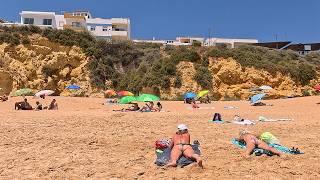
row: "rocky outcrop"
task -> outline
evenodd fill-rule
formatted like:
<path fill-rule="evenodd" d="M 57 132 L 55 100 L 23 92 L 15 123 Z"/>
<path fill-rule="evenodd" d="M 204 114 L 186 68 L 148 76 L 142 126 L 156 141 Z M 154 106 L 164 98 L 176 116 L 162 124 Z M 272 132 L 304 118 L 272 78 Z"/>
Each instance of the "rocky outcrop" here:
<path fill-rule="evenodd" d="M 70 96 L 86 96 L 103 97 L 101 90 L 93 86 L 90 83 L 89 71 L 86 66 L 89 59 L 82 51 L 79 47 L 70 47 L 62 46 L 56 43 L 49 41 L 37 34 L 30 36 L 31 44 L 27 45 L 19 45 L 14 47 L 4 44 L 0 44 L 0 89 L 0 94 L 7 94 L 21 88 L 27 87 L 35 90 L 48 89 L 55 90 L 57 95 Z M 252 87 L 258 87 L 262 85 L 269 85 L 275 89 L 268 91 L 269 98 L 277 98 L 287 96 L 301 96 L 305 91 L 312 92 L 312 88 L 309 86 L 303 87 L 292 80 L 289 75 L 278 73 L 273 75 L 266 71 L 260 70 L 253 68 L 243 67 L 233 59 L 211 58 L 209 61 L 209 70 L 212 74 L 213 87 L 210 91 L 210 95 L 217 100 L 227 100 L 246 99 L 254 94 Z M 157 89 L 155 93 L 160 93 L 163 99 L 180 99 L 184 93 L 188 91 L 198 92 L 202 89 L 193 78 L 196 71 L 193 63 L 185 61 L 181 61 L 177 66 L 177 71 L 181 76 L 182 82 L 182 86 L 178 88 L 173 87 L 175 78 L 171 78 L 171 87 L 166 89 Z M 71 84 L 81 85 L 81 89 L 76 91 L 68 91 L 65 87 Z M 320 83 L 320 74 L 317 78 L 311 81 L 312 86 Z M 112 88 L 112 81 L 106 81 L 106 87 Z M 154 89 L 145 88 L 143 92 L 154 92 Z M 117 68 L 123 70 L 123 67 Z"/>
<path fill-rule="evenodd" d="M 30 45 L 21 45 L 14 47 L 4 44 L 0 45 L 0 58 L 3 64 L 2 71 L 0 69 L 0 87 L 7 94 L 21 88 L 27 87 L 35 90 L 35 91 L 43 89 L 50 89 L 55 90 L 57 94 L 68 96 L 89 96 L 96 91 L 91 85 L 88 71 L 86 66 L 88 59 L 79 47 L 70 47 L 60 46 L 59 44 L 50 42 L 47 39 L 40 36 L 31 36 L 32 42 Z M 76 84 L 82 87 L 77 91 L 70 91 L 64 88 L 71 84 Z"/>
<path fill-rule="evenodd" d="M 215 59 L 209 59 L 209 70 L 212 74 L 213 78 L 213 88 L 211 91 L 211 95 L 217 100 L 234 100 L 247 99 L 256 93 L 251 89 L 254 87 L 258 87 L 264 85 L 268 85 L 274 88 L 268 91 L 268 98 L 277 98 L 291 96 L 302 96 L 302 90 L 311 89 L 313 88 L 299 86 L 291 79 L 289 75 L 285 75 L 280 73 L 273 75 L 266 71 L 253 68 L 243 67 L 232 58 L 226 59 L 221 58 Z M 177 69 L 182 75 L 182 88 L 174 88 L 172 86 L 169 90 L 161 91 L 162 98 L 173 99 L 180 97 L 185 92 L 190 91 L 197 92 L 203 89 L 192 79 L 195 73 L 195 71 L 193 64 L 189 62 L 181 62 L 177 65 Z M 320 81 L 315 80 L 310 84 L 316 84 Z"/>

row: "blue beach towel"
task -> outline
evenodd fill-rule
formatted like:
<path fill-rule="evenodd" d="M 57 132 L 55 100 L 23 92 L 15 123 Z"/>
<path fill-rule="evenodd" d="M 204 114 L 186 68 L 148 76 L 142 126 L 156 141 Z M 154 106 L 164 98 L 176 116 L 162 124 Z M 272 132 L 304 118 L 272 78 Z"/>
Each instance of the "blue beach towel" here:
<path fill-rule="evenodd" d="M 156 165 L 161 166 L 165 166 L 170 160 L 171 149 L 170 148 L 166 148 L 162 150 L 157 149 L 156 151 L 156 155 L 157 157 L 155 163 Z M 183 167 L 188 165 L 194 162 L 195 162 L 195 160 L 187 158 L 183 156 L 181 156 L 177 162 L 177 165 Z M 201 153 L 199 147 L 200 146 L 196 144 L 192 144 L 194 145 L 191 145 L 196 154 L 200 155 Z"/>
<path fill-rule="evenodd" d="M 303 154 L 305 153 L 292 149 L 291 149 L 285 146 L 283 146 L 279 144 L 268 144 L 269 146 L 274 148 L 283 153 L 290 154 Z M 257 155 L 266 154 L 270 156 L 274 155 L 269 151 L 260 148 L 256 148 L 252 151 Z M 243 142 L 239 141 L 234 138 L 231 140 L 232 144 L 233 144 L 240 148 L 244 149 L 246 148 L 246 144 Z"/>

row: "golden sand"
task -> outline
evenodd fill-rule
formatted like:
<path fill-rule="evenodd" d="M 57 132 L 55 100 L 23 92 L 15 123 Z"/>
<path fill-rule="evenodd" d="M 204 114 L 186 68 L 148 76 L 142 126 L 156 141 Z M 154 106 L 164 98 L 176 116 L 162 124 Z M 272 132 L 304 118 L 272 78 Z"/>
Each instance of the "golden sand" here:
<path fill-rule="evenodd" d="M 265 101 L 275 106 L 257 107 L 251 107 L 248 102 L 243 101 L 231 102 L 214 102 L 210 105 L 202 105 L 203 109 L 193 110 L 181 102 L 163 102 L 164 109 L 171 112 L 154 113 L 122 112 L 113 112 L 112 109 L 118 109 L 124 106 L 114 105 L 100 105 L 105 100 L 96 98 L 82 98 L 56 97 L 60 109 L 56 111 L 14 111 L 14 101 L 21 100 L 21 96 L 0 104 L 0 179 L 26 179 L 30 178 L 51 179 L 107 179 L 111 178 L 120 179 L 235 179 L 243 178 L 252 179 L 320 179 L 320 105 L 315 104 L 320 101 L 320 97 L 312 97 L 276 100 Z M 213 112 L 220 112 L 225 120 L 231 120 L 235 114 L 250 119 L 257 119 L 259 115 L 275 118 L 293 118 L 293 121 L 259 123 L 252 126 L 247 126 L 248 130 L 258 133 L 268 131 L 275 135 L 283 145 L 299 147 L 306 154 L 302 155 L 286 155 L 282 157 L 252 157 L 247 159 L 242 156 L 243 150 L 237 148 L 231 144 L 231 138 L 237 136 L 239 131 L 246 126 L 231 124 L 216 124 L 207 122 L 212 118 Z M 171 136 L 180 122 L 188 125 L 192 140 L 196 139 L 200 141 L 205 170 L 193 165 L 183 168 L 162 169 L 154 165 L 155 156 L 153 144 L 157 139 Z M 222 107 L 230 105 L 236 106 L 240 109 L 226 110 Z M 53 97 L 49 97 L 45 100 L 41 100 L 43 104 L 48 104 Z M 29 97 L 30 102 L 33 106 L 36 100 Z"/>

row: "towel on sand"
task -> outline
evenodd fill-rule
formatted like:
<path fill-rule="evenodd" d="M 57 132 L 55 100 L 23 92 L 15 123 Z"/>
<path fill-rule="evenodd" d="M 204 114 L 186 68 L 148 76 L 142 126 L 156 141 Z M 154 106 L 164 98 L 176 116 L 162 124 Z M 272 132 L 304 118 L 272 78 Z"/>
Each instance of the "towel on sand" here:
<path fill-rule="evenodd" d="M 301 152 L 300 151 L 293 148 L 291 149 L 287 147 L 283 146 L 279 144 L 268 144 L 269 146 L 274 148 L 283 153 L 290 154 L 303 154 L 305 153 Z M 274 154 L 269 151 L 259 148 L 255 148 L 253 151 L 253 153 L 257 156 L 261 156 L 259 155 L 265 154 L 269 156 L 271 156 Z M 233 144 L 240 148 L 244 149 L 246 148 L 246 144 L 243 142 L 239 141 L 234 138 L 231 140 L 232 144 Z"/>
<path fill-rule="evenodd" d="M 253 121 L 244 119 L 243 121 L 232 121 L 232 123 L 242 125 L 254 125 L 255 123 Z"/>
<path fill-rule="evenodd" d="M 170 160 L 171 149 L 169 147 L 162 150 L 158 149 L 156 149 L 156 154 L 157 158 L 156 159 L 155 164 L 159 166 L 165 166 Z M 192 160 L 194 159 L 190 159 L 183 156 L 181 156 L 177 162 L 178 166 L 179 166 L 183 167 L 188 165 L 196 161 Z M 196 144 L 192 144 L 194 145 L 191 145 L 196 154 L 201 154 L 199 147 L 200 146 Z"/>

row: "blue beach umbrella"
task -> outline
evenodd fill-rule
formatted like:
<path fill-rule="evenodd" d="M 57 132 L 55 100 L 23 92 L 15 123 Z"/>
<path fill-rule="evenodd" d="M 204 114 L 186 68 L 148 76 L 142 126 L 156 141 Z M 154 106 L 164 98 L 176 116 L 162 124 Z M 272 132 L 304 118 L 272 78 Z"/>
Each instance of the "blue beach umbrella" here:
<path fill-rule="evenodd" d="M 254 104 L 255 103 L 261 100 L 266 94 L 264 92 L 263 94 L 259 94 L 255 95 L 250 98 L 250 103 Z"/>
<path fill-rule="evenodd" d="M 191 92 L 187 92 L 186 94 L 185 92 L 184 99 L 192 99 L 196 97 L 197 95 L 195 93 Z"/>
<path fill-rule="evenodd" d="M 80 88 L 80 86 L 74 85 L 70 85 L 66 87 L 66 89 L 75 90 L 81 89 Z"/>

